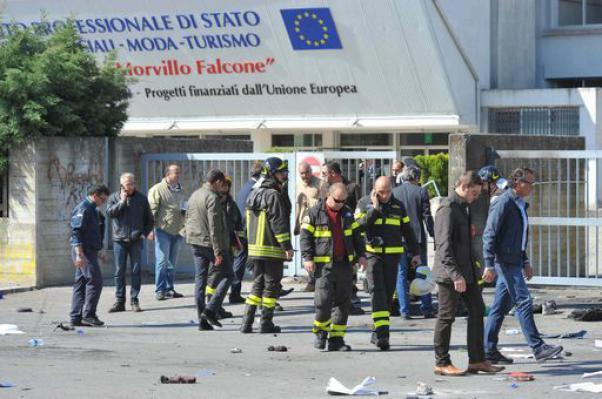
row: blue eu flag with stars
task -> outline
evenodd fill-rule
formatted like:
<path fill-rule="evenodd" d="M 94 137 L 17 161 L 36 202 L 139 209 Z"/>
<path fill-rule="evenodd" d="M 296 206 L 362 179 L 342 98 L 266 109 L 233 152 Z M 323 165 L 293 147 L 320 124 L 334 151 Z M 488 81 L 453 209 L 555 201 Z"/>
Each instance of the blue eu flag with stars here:
<path fill-rule="evenodd" d="M 342 45 L 336 29 L 335 23 L 329 8 L 302 8 L 300 9 L 282 9 L 281 14 L 289 36 L 293 49 L 298 50 L 342 49 Z"/>

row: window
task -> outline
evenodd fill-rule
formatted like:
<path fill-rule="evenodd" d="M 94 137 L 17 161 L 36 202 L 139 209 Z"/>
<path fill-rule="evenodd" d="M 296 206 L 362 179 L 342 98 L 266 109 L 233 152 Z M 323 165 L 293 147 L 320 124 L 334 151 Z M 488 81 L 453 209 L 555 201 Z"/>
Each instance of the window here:
<path fill-rule="evenodd" d="M 272 147 L 280 147 L 303 148 L 316 148 L 322 146 L 322 134 L 272 134 Z"/>
<path fill-rule="evenodd" d="M 272 147 L 294 147 L 294 145 L 295 139 L 293 134 L 273 134 L 271 139 L 272 143 Z"/>
<path fill-rule="evenodd" d="M 448 133 L 401 133 L 399 136 L 399 146 L 420 146 L 439 145 L 448 146 Z"/>
<path fill-rule="evenodd" d="M 219 135 L 219 138 L 222 139 L 230 140 L 243 141 L 247 141 L 251 140 L 251 136 L 249 135 Z M 211 138 L 217 138 L 214 136 L 215 137 L 208 136 L 206 137 Z"/>
<path fill-rule="evenodd" d="M 602 24 L 602 0 L 557 0 L 557 26 L 578 26 L 587 25 Z"/>
<path fill-rule="evenodd" d="M 522 108 L 490 108 L 488 121 L 489 123 L 489 132 L 494 133 L 554 136 L 574 136 L 579 135 L 579 107 L 524 107 Z"/>
<path fill-rule="evenodd" d="M 342 133 L 340 136 L 340 145 L 343 147 L 366 146 L 391 146 L 391 134 L 384 133 L 370 134 L 346 133 Z"/>

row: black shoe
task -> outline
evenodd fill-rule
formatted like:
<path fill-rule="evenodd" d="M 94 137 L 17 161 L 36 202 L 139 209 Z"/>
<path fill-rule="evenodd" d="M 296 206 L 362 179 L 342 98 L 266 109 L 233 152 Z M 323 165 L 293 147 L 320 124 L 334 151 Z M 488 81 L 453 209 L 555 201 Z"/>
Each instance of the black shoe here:
<path fill-rule="evenodd" d="M 166 296 L 167 298 L 172 299 L 183 298 L 184 296 L 183 294 L 179 293 L 174 290 L 169 290 L 171 291 L 168 291 Z"/>
<path fill-rule="evenodd" d="M 486 354 L 486 360 L 490 362 L 492 364 L 507 364 L 505 365 L 513 364 L 514 360 L 510 358 L 505 357 L 503 354 L 498 351 L 495 352 L 490 354 Z"/>
<path fill-rule="evenodd" d="M 211 331 L 215 329 L 213 327 L 206 319 L 202 318 L 201 318 L 198 329 L 200 331 Z"/>
<path fill-rule="evenodd" d="M 220 307 L 220 308 L 217 313 L 217 318 L 221 320 L 222 319 L 233 318 L 233 314 L 230 312 L 225 310 L 224 308 Z"/>
<path fill-rule="evenodd" d="M 381 337 L 377 339 L 376 346 L 382 351 L 388 351 L 390 348 L 389 337 Z"/>
<path fill-rule="evenodd" d="M 155 296 L 156 300 L 161 301 L 168 299 L 165 293 L 166 292 L 158 291 L 160 292 L 156 292 Z"/>
<path fill-rule="evenodd" d="M 139 304 L 138 300 L 133 300 L 131 304 L 131 310 L 134 312 L 142 312 L 142 310 Z"/>
<path fill-rule="evenodd" d="M 222 324 L 219 322 L 217 314 L 213 311 L 208 309 L 205 309 L 202 314 L 202 319 L 206 320 L 211 324 L 218 327 L 222 327 Z"/>
<path fill-rule="evenodd" d="M 116 302 L 108 311 L 108 313 L 124 312 L 126 310 L 125 308 L 125 304 L 120 302 Z"/>
<path fill-rule="evenodd" d="M 280 327 L 275 325 L 272 323 L 268 324 L 262 324 L 260 328 L 260 333 L 264 334 L 275 333 L 279 333 L 281 332 L 281 328 Z"/>
<path fill-rule="evenodd" d="M 365 313 L 365 311 L 359 306 L 352 305 L 351 309 L 350 310 L 350 315 L 364 315 Z"/>
<path fill-rule="evenodd" d="M 549 345 L 545 344 L 535 352 L 534 355 L 536 361 L 541 362 L 551 359 L 561 354 L 563 347 L 559 345 Z"/>
<path fill-rule="evenodd" d="M 337 351 L 346 352 L 351 351 L 351 347 L 348 345 L 346 345 L 342 337 L 334 337 L 328 339 L 328 351 Z"/>
<path fill-rule="evenodd" d="M 317 349 L 322 350 L 326 348 L 326 345 L 328 333 L 325 331 L 319 331 L 315 334 L 314 347 Z"/>
<path fill-rule="evenodd" d="M 242 324 L 240 330 L 241 333 L 246 334 L 252 333 L 253 331 L 252 325 L 248 324 Z"/>
<path fill-rule="evenodd" d="M 84 326 L 99 327 L 104 326 L 105 323 L 98 319 L 99 318 L 95 316 L 93 317 L 83 318 L 81 321 L 81 325 Z"/>
<path fill-rule="evenodd" d="M 78 327 L 85 326 L 82 322 L 81 320 L 74 320 L 69 323 L 70 327 Z M 62 326 L 62 323 L 61 324 Z"/>
<path fill-rule="evenodd" d="M 240 304 L 245 302 L 245 298 L 240 295 L 236 295 L 232 296 L 232 294 L 229 298 L 229 303 L 232 304 Z"/>
<path fill-rule="evenodd" d="M 316 285 L 309 283 L 304 287 L 303 292 L 315 292 L 315 286 Z"/>
<path fill-rule="evenodd" d="M 287 289 L 281 289 L 279 293 L 279 298 L 285 297 L 286 296 L 293 292 L 295 288 L 291 288 Z"/>
<path fill-rule="evenodd" d="M 285 310 L 284 309 L 279 303 L 276 303 L 274 310 L 277 311 L 281 312 Z"/>

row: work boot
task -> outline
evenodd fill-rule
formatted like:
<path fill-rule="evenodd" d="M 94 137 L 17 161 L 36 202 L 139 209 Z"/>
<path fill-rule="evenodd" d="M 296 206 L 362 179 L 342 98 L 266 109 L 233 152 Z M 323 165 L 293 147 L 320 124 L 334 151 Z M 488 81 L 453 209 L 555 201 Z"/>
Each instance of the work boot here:
<path fill-rule="evenodd" d="M 254 320 L 255 314 L 257 309 L 257 305 L 247 305 L 245 310 L 245 314 L 243 316 L 242 323 L 240 328 L 240 332 L 243 333 L 252 333 L 252 327 Z"/>
<path fill-rule="evenodd" d="M 434 370 L 435 375 L 448 376 L 462 376 L 466 375 L 466 371 L 457 368 L 451 364 L 447 364 L 449 365 L 441 366 L 436 366 Z"/>
<path fill-rule="evenodd" d="M 105 323 L 100 320 L 97 316 L 95 316 L 91 317 L 83 318 L 80 323 L 83 326 L 99 327 L 104 326 Z"/>
<path fill-rule="evenodd" d="M 350 346 L 345 344 L 344 339 L 341 337 L 332 337 L 328 339 L 328 351 L 339 351 L 344 352 L 351 351 L 351 347 Z"/>
<path fill-rule="evenodd" d="M 227 311 L 222 307 L 221 306 L 217 312 L 217 315 L 218 319 L 222 319 L 233 318 L 233 314 L 231 312 Z"/>
<path fill-rule="evenodd" d="M 199 323 L 199 327 L 198 330 L 201 331 L 210 331 L 214 330 L 214 328 L 206 319 L 202 318 L 201 318 Z"/>
<path fill-rule="evenodd" d="M 281 289 L 278 295 L 279 298 L 285 297 L 286 296 L 293 292 L 295 288 L 293 286 L 292 288 L 286 289 Z"/>
<path fill-rule="evenodd" d="M 276 303 L 274 310 L 280 312 L 284 311 L 284 308 L 278 303 Z"/>
<path fill-rule="evenodd" d="M 389 330 L 388 326 L 381 326 L 376 329 L 374 334 L 376 338 L 376 340 L 375 344 L 379 349 L 383 351 L 387 351 L 390 349 L 389 338 Z"/>
<path fill-rule="evenodd" d="M 138 299 L 132 299 L 131 306 L 132 311 L 135 312 L 142 312 L 142 310 L 139 304 L 139 303 Z"/>
<path fill-rule="evenodd" d="M 321 331 L 321 330 L 315 333 L 314 347 L 317 349 L 322 350 L 326 348 L 326 344 L 328 333 L 325 331 Z"/>
<path fill-rule="evenodd" d="M 217 313 L 207 308 L 205 308 L 201 315 L 201 319 L 203 320 L 204 319 L 209 322 L 212 326 L 222 327 L 222 324 L 219 322 L 218 318 Z"/>
<path fill-rule="evenodd" d="M 397 300 L 394 300 L 391 306 L 390 311 L 390 316 L 393 317 L 397 317 L 401 316 L 400 308 L 399 303 Z"/>
<path fill-rule="evenodd" d="M 121 302 L 117 302 L 112 305 L 112 306 L 108 311 L 108 313 L 124 312 L 126 310 L 125 308 L 125 304 Z"/>
<path fill-rule="evenodd" d="M 482 362 L 469 364 L 467 372 L 473 374 L 477 374 L 480 372 L 491 374 L 497 373 L 504 370 L 506 368 L 502 366 L 496 366 L 492 365 L 489 361 L 484 361 Z"/>
<path fill-rule="evenodd" d="M 229 298 L 229 303 L 232 304 L 240 304 L 245 302 L 245 298 L 239 294 L 237 295 L 230 295 Z"/>
<path fill-rule="evenodd" d="M 260 333 L 280 333 L 281 331 L 279 326 L 274 325 L 273 321 L 274 309 L 270 308 L 262 307 L 261 321 L 260 326 Z"/>

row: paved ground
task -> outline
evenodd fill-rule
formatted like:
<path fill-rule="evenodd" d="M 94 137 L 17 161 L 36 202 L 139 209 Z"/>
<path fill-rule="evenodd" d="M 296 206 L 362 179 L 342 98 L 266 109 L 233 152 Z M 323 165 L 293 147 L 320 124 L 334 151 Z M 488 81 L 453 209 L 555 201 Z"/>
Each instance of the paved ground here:
<path fill-rule="evenodd" d="M 84 333 L 52 331 L 57 322 L 67 320 L 71 288 L 54 288 L 8 295 L 0 301 L 0 323 L 16 324 L 27 334 L 0 337 L 0 380 L 17 384 L 12 388 L 0 388 L 1 398 L 68 398 L 82 396 L 89 398 L 263 398 L 326 398 L 325 386 L 332 375 L 348 386 L 353 386 L 367 376 L 375 376 L 380 389 L 389 392 L 389 397 L 404 397 L 415 389 L 417 380 L 431 384 L 437 393 L 434 397 L 479 398 L 558 398 L 595 396 L 587 393 L 565 393 L 552 390 L 554 385 L 581 382 L 581 373 L 602 370 L 601 349 L 594 349 L 594 338 L 602 339 L 602 323 L 584 323 L 566 319 L 566 314 L 573 308 L 592 303 L 601 304 L 599 291 L 549 289 L 533 291 L 538 300 L 551 297 L 563 304 L 562 315 L 536 316 L 541 332 L 548 333 L 588 330 L 587 338 L 580 340 L 563 340 L 562 344 L 572 353 L 572 357 L 540 365 L 531 360 L 520 360 L 509 370 L 531 372 L 536 376 L 536 381 L 520 383 L 515 387 L 508 381 L 500 381 L 498 377 L 483 375 L 460 378 L 439 378 L 432 373 L 433 361 L 432 345 L 434 320 L 393 321 L 392 351 L 381 353 L 368 343 L 370 321 L 368 315 L 352 317 L 347 341 L 355 351 L 348 353 L 322 353 L 313 349 L 309 327 L 313 318 L 312 300 L 310 294 L 294 293 L 280 301 L 286 310 L 276 316 L 284 332 L 278 335 L 241 335 L 237 330 L 243 305 L 229 307 L 237 317 L 227 321 L 223 331 L 199 332 L 191 320 L 195 315 L 191 283 L 177 286 L 187 297 L 158 303 L 152 296 L 152 285 L 143 286 L 141 304 L 146 311 L 139 314 L 129 312 L 111 315 L 105 313 L 112 303 L 113 287 L 106 288 L 101 301 L 99 314 L 108 328 L 85 329 Z M 460 319 L 455 323 L 452 357 L 456 364 L 465 368 L 467 361 L 462 343 L 465 335 L 466 320 Z M 199 375 L 196 385 L 160 385 L 159 375 Z M 525 349 L 522 335 L 514 336 L 502 335 L 503 345 Z M 266 347 L 275 344 L 290 347 L 287 353 L 267 352 Z M 45 345 L 33 349 L 27 344 L 30 338 L 43 338 Z M 517 328 L 516 320 L 509 317 L 503 329 Z M 16 308 L 33 307 L 34 313 L 17 313 Z M 229 351 L 236 346 L 243 352 L 235 355 Z M 485 302 L 490 302 L 491 296 L 488 291 Z M 364 305 L 368 310 L 368 301 L 364 296 Z"/>

